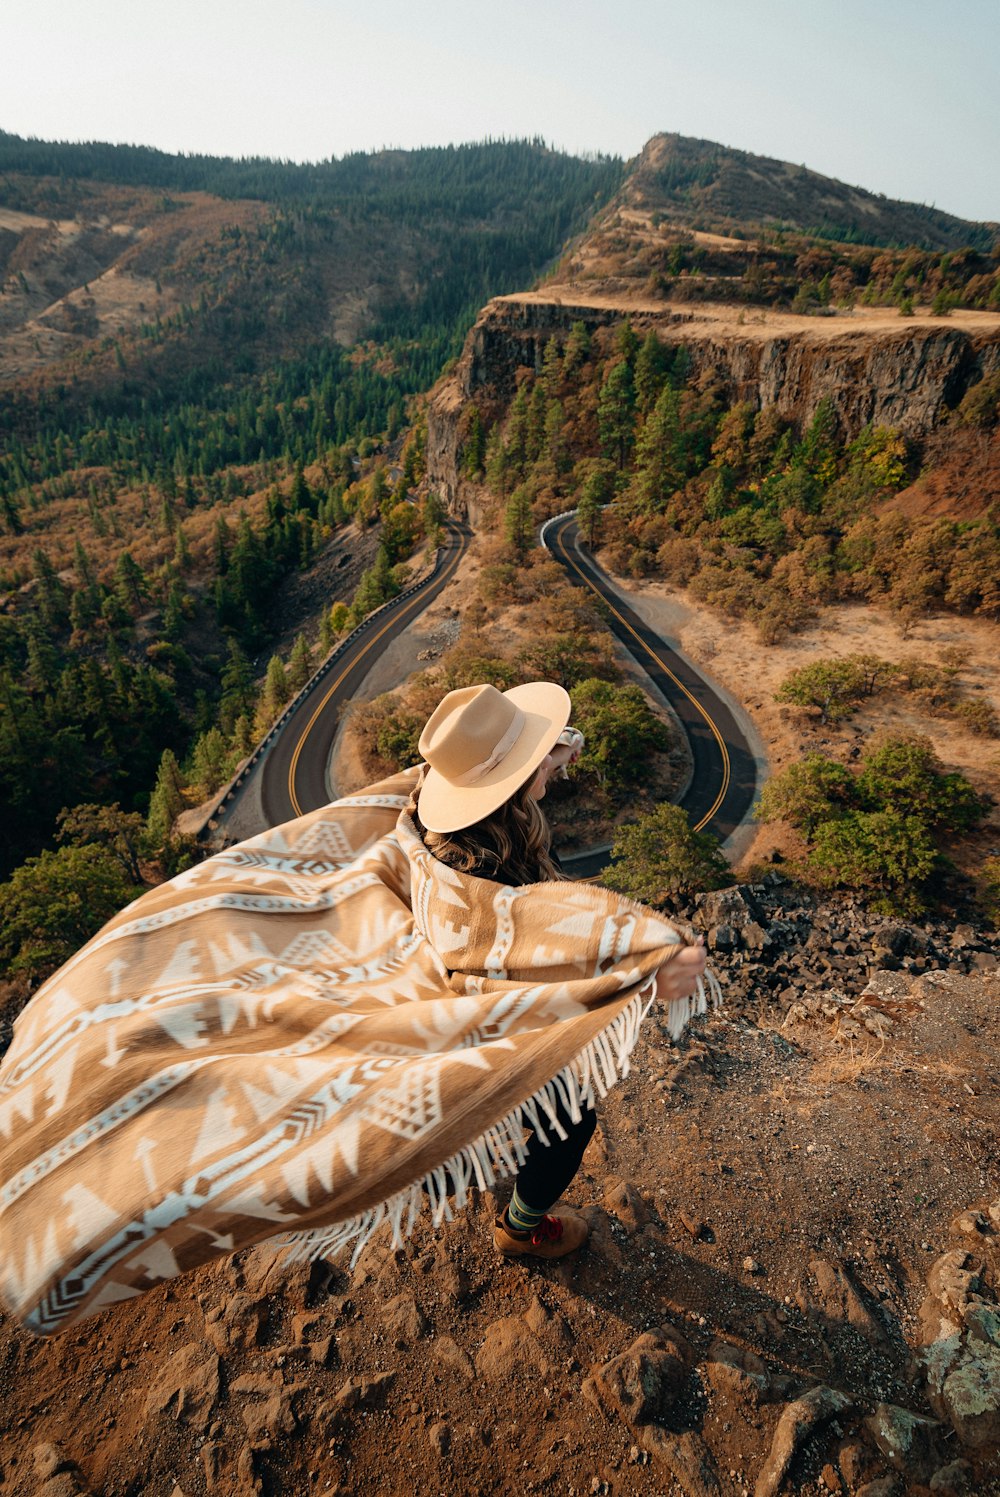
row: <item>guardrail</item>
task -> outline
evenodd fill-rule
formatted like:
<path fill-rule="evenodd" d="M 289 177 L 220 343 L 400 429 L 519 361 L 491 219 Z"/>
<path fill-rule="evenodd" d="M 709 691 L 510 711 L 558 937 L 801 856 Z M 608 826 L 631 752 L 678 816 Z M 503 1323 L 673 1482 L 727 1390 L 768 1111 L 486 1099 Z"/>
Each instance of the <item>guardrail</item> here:
<path fill-rule="evenodd" d="M 539 532 L 539 539 L 540 543 L 545 549 L 549 549 L 545 536 L 547 529 L 558 521 L 565 519 L 578 513 L 578 509 L 575 507 L 557 515 L 549 517 L 542 525 Z"/>
<path fill-rule="evenodd" d="M 217 801 L 205 824 L 220 815 L 245 783 L 275 738 L 311 691 L 341 659 L 351 645 L 365 633 L 384 612 L 392 609 L 419 592 L 433 580 L 442 565 L 443 549 L 439 546 L 433 567 L 428 575 L 376 608 L 342 640 L 336 645 L 309 679 L 285 708 L 236 774 L 220 793 Z"/>

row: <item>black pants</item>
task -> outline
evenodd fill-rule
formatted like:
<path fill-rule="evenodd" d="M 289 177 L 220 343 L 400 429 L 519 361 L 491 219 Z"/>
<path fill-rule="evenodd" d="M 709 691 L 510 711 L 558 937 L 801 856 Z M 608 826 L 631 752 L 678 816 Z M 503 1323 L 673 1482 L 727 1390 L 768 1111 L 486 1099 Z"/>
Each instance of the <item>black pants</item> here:
<path fill-rule="evenodd" d="M 596 1128 L 596 1112 L 584 1107 L 581 1121 L 574 1123 L 560 1101 L 555 1111 L 567 1135 L 565 1140 L 560 1139 L 551 1127 L 547 1128 L 548 1147 L 533 1135 L 527 1147 L 527 1159 L 517 1172 L 515 1186 L 522 1201 L 536 1211 L 546 1211 L 563 1193 L 578 1171 L 584 1152 Z"/>

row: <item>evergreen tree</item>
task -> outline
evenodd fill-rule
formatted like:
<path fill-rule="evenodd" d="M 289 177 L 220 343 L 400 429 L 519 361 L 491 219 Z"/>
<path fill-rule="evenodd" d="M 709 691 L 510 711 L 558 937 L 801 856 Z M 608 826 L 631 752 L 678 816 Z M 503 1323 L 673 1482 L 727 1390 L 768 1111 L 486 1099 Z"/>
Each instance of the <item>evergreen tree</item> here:
<path fill-rule="evenodd" d="M 507 503 L 504 515 L 504 538 L 522 561 L 533 545 L 534 537 L 534 520 L 530 492 L 525 484 L 515 489 Z"/>
<path fill-rule="evenodd" d="M 264 686 L 258 701 L 254 719 L 254 733 L 257 739 L 263 738 L 293 694 L 280 656 L 274 654 L 269 661 L 266 673 Z"/>
<path fill-rule="evenodd" d="M 552 400 L 558 397 L 562 380 L 562 351 L 557 339 L 553 336 L 547 341 L 544 352 L 541 377 L 541 383 L 547 397 Z"/>
<path fill-rule="evenodd" d="M 287 674 L 288 684 L 292 695 L 297 694 L 313 675 L 313 663 L 312 650 L 301 632 L 296 638 L 291 652 Z"/>
<path fill-rule="evenodd" d="M 672 386 L 668 385 L 662 389 L 653 411 L 647 419 L 637 442 L 636 467 L 633 489 L 639 509 L 646 514 L 661 513 L 670 496 L 684 481 L 683 445 L 679 412 L 679 394 Z"/>
<path fill-rule="evenodd" d="M 581 321 L 575 321 L 572 326 L 564 348 L 563 371 L 567 377 L 576 372 L 586 362 L 590 355 L 591 340 L 585 324 Z"/>
<path fill-rule="evenodd" d="M 634 380 L 637 408 L 644 416 L 655 404 L 666 380 L 670 367 L 670 352 L 652 329 L 644 340 L 636 358 Z"/>
<path fill-rule="evenodd" d="M 151 796 L 146 825 L 147 836 L 150 846 L 155 849 L 161 849 L 168 841 L 172 825 L 185 806 L 184 784 L 175 754 L 169 749 L 165 749 L 161 758 L 154 789 Z"/>
<path fill-rule="evenodd" d="M 229 749 L 221 731 L 214 726 L 196 740 L 191 758 L 190 787 L 197 800 L 207 800 L 229 779 L 230 771 Z"/>
<path fill-rule="evenodd" d="M 224 733 L 231 734 L 237 718 L 244 714 L 248 716 L 252 714 L 254 702 L 253 680 L 249 662 L 237 639 L 230 639 L 228 657 L 221 676 L 221 695 L 219 709 L 219 725 Z"/>
<path fill-rule="evenodd" d="M 486 450 L 486 438 L 478 408 L 473 404 L 469 412 L 467 428 L 462 450 L 462 470 L 468 479 L 476 479 L 481 475 L 484 466 Z"/>
<path fill-rule="evenodd" d="M 598 400 L 598 427 L 602 452 L 621 470 L 632 447 L 634 426 L 635 400 L 631 371 L 627 362 L 621 361 L 611 366 L 604 378 Z"/>

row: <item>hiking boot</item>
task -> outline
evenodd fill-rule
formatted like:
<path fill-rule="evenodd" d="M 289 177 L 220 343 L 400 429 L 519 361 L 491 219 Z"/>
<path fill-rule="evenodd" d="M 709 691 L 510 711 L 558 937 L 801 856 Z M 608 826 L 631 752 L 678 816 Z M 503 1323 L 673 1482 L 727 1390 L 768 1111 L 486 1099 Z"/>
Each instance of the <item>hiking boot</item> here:
<path fill-rule="evenodd" d="M 589 1235 L 589 1224 L 579 1213 L 568 1207 L 557 1207 L 543 1218 L 532 1232 L 516 1232 L 507 1223 L 504 1216 L 495 1218 L 494 1245 L 504 1257 L 530 1256 L 545 1259 L 559 1258 L 575 1251 L 585 1243 Z"/>

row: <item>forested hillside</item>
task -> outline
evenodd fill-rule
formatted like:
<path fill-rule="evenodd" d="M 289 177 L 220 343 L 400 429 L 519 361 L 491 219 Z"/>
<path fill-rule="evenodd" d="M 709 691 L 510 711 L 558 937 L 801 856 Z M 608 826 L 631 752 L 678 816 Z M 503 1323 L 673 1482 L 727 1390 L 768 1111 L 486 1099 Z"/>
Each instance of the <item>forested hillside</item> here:
<path fill-rule="evenodd" d="M 411 399 L 432 383 L 486 297 L 531 282 L 619 183 L 621 163 L 570 158 L 530 141 L 345 158 L 313 167 L 172 157 L 139 148 L 52 145 L 0 135 L 0 583 L 0 784 L 5 811 L 0 858 L 4 872 L 54 842 L 58 811 L 82 803 L 118 803 L 125 818 L 153 804 L 145 851 L 157 852 L 185 795 L 211 794 L 315 653 L 401 583 L 399 569 L 420 537 L 438 523 L 433 505 L 412 502 L 423 471 L 422 433 Z M 282 582 L 337 541 L 346 525 L 379 532 L 381 542 L 355 600 L 260 685 Z"/>
<path fill-rule="evenodd" d="M 754 618 L 765 641 L 795 630 L 824 602 L 853 597 L 885 604 L 907 625 L 933 608 L 1000 617 L 1000 492 L 996 480 L 1000 417 L 1000 376 L 992 375 L 971 386 L 943 431 L 916 443 L 890 427 L 869 426 L 846 441 L 828 402 L 822 402 L 803 430 L 774 410 L 734 401 L 711 368 L 697 374 L 685 344 L 663 342 L 653 330 L 640 339 L 627 317 L 592 334 L 578 322 L 564 338 L 550 338 L 537 373 L 524 368 L 509 409 L 489 404 L 486 390 L 462 412 L 464 474 L 484 478 L 497 499 L 508 541 L 517 550 L 528 546 L 536 521 L 575 505 L 590 545 L 604 545 L 609 563 L 626 575 L 659 577 L 692 587 L 696 596 L 735 616 Z M 977 488 L 960 514 L 924 514 L 917 474 L 946 463 L 978 474 Z"/>

